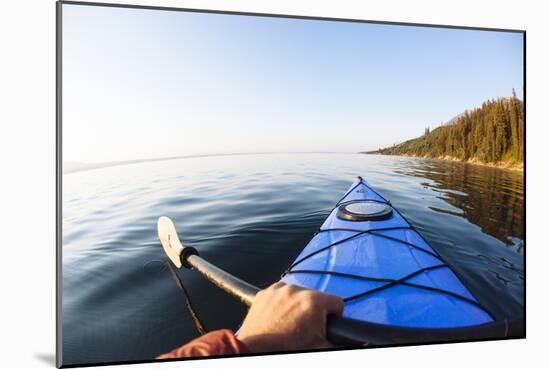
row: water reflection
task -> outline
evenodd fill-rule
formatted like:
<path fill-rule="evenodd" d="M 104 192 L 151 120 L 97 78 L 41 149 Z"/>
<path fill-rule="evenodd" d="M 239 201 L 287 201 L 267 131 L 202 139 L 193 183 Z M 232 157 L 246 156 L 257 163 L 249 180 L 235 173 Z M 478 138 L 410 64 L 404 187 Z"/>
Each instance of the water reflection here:
<path fill-rule="evenodd" d="M 405 175 L 432 180 L 422 182 L 422 185 L 438 193 L 437 197 L 453 207 L 453 210 L 430 206 L 431 210 L 464 218 L 480 227 L 483 232 L 497 238 L 517 252 L 524 253 L 524 210 L 523 173 L 478 165 L 432 160 L 415 160 L 406 162 L 408 165 L 397 170 L 397 172 Z"/>

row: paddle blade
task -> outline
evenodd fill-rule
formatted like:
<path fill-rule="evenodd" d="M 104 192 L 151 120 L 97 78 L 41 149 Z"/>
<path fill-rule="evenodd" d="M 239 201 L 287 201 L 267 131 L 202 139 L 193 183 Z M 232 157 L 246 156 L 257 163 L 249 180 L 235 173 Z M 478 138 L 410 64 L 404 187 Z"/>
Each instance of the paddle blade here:
<path fill-rule="evenodd" d="M 158 236 L 161 243 L 166 254 L 172 262 L 179 269 L 182 265 L 180 257 L 183 247 L 179 239 L 177 234 L 176 229 L 171 219 L 165 216 L 163 216 L 158 219 Z"/>

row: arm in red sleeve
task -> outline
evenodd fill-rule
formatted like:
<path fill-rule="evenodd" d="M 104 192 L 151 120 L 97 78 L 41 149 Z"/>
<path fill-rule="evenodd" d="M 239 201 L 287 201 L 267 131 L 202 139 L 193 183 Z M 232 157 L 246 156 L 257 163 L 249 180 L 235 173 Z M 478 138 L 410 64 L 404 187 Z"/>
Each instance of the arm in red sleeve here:
<path fill-rule="evenodd" d="M 200 356 L 213 356 L 235 354 L 246 353 L 250 352 L 245 345 L 235 337 L 235 336 L 229 329 L 222 329 L 220 330 L 213 331 L 201 336 L 182 346 L 162 355 L 158 356 L 157 359 L 182 358 Z"/>

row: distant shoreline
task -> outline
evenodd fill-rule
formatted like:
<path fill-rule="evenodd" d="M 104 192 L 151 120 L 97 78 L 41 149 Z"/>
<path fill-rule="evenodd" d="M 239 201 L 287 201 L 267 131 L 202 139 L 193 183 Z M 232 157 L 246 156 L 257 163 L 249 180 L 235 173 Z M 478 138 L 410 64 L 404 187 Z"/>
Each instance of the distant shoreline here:
<path fill-rule="evenodd" d="M 370 151 L 371 152 L 359 152 L 362 154 L 373 155 L 396 156 L 427 159 L 444 161 L 459 162 L 469 164 L 477 165 L 494 168 L 508 170 L 516 172 L 524 173 L 524 163 L 499 162 L 493 163 L 487 163 L 472 159 L 466 161 L 461 159 L 449 156 L 432 157 L 428 156 L 419 156 L 407 154 L 399 154 L 399 155 L 379 153 Z"/>
<path fill-rule="evenodd" d="M 525 132 L 524 103 L 516 97 L 515 91 L 512 89 L 512 97 L 501 97 L 484 101 L 482 105 L 472 110 L 467 110 L 447 123 L 432 129 L 426 127 L 422 135 L 388 147 L 370 151 L 369 153 L 376 154 L 400 155 L 448 160 L 524 172 Z"/>

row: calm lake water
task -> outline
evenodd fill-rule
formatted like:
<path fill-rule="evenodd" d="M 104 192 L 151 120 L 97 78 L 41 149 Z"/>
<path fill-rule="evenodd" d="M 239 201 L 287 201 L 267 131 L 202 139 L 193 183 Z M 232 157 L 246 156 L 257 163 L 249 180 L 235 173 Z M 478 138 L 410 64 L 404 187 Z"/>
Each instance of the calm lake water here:
<path fill-rule="evenodd" d="M 356 154 L 260 154 L 203 157 L 139 163 L 63 174 L 63 364 L 148 360 L 197 336 L 183 297 L 164 265 L 167 259 L 157 238 L 156 223 L 159 216 L 168 215 L 176 225 L 182 242 L 198 249 L 205 258 L 251 283 L 264 286 L 277 280 L 281 273 L 302 249 L 358 174 L 363 177 L 410 221 L 455 270 L 481 302 L 498 318 L 521 315 L 523 311 L 524 257 L 524 189 L 522 173 L 467 164 L 424 159 Z M 181 270 L 178 274 L 186 286 L 207 329 L 237 328 L 246 312 L 245 308 L 193 271 Z"/>

